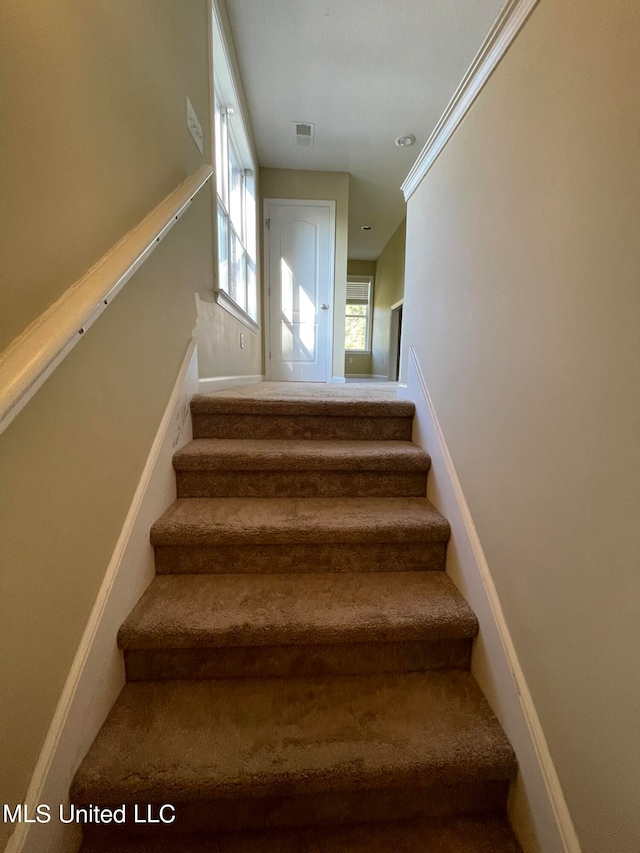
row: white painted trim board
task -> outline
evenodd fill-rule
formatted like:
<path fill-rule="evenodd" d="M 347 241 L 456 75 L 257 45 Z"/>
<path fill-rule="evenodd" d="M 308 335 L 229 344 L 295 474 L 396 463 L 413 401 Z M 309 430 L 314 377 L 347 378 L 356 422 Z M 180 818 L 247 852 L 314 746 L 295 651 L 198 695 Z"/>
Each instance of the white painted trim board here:
<path fill-rule="evenodd" d="M 57 814 L 58 804 L 68 804 L 68 794 L 73 775 L 94 739 L 125 683 L 124 662 L 116 641 L 118 629 L 155 576 L 154 554 L 149 539 L 149 531 L 152 524 L 176 498 L 176 482 L 171 460 L 174 453 L 192 439 L 192 431 L 189 404 L 191 398 L 197 391 L 197 355 L 195 341 L 191 340 L 145 465 L 61 695 L 25 797 L 30 814 L 39 802 L 52 805 L 52 814 Z M 80 837 L 77 825 L 65 825 L 52 818 L 49 824 L 18 824 L 5 849 L 5 853 L 72 853 L 79 847 Z"/>
<path fill-rule="evenodd" d="M 461 122 L 496 67 L 523 26 L 539 0 L 508 0 L 444 112 L 419 155 L 401 187 L 406 201 L 411 197 Z"/>
<path fill-rule="evenodd" d="M 198 393 L 205 394 L 214 392 L 237 386 L 262 382 L 265 378 L 264 375 L 259 374 L 257 375 L 244 375 L 200 378 L 198 382 Z"/>
<path fill-rule="evenodd" d="M 213 166 L 205 165 L 184 181 L 119 241 L 57 300 L 38 317 L 0 353 L 0 433 L 3 432 L 74 347 L 173 227 L 189 208 L 198 192 L 207 184 L 213 174 Z"/>
<path fill-rule="evenodd" d="M 361 374 L 345 373 L 345 379 L 350 379 L 359 378 L 366 379 L 374 381 L 389 381 L 387 374 Z"/>
<path fill-rule="evenodd" d="M 452 536 L 447 553 L 447 572 L 475 612 L 480 624 L 480 636 L 473 646 L 472 671 L 500 721 L 516 752 L 520 770 L 512 789 L 509 804 L 510 819 L 525 853 L 580 853 L 580 846 L 543 731 L 512 640 L 484 552 L 441 427 L 438 421 L 415 348 L 410 345 L 407 372 L 407 384 L 398 386 L 398 396 L 416 403 L 413 441 L 429 453 L 433 462 L 428 481 L 428 497 L 450 521 Z"/>

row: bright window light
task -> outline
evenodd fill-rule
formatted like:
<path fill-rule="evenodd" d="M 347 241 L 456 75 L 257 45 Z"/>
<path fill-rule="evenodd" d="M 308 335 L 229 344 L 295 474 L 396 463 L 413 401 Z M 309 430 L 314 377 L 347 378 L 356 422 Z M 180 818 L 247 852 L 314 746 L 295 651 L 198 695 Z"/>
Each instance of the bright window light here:
<path fill-rule="evenodd" d="M 236 107 L 238 99 L 222 31 L 216 14 L 214 14 L 214 100 L 215 118 L 214 122 L 216 167 L 218 286 L 242 313 L 257 323 L 258 308 L 257 286 L 255 170 L 247 133 L 240 111 Z"/>
<path fill-rule="evenodd" d="M 373 292 L 373 281 L 372 277 L 351 276 L 347 282 L 346 312 L 345 319 L 345 350 L 352 352 L 371 352 L 371 321 L 372 317 L 371 304 Z"/>

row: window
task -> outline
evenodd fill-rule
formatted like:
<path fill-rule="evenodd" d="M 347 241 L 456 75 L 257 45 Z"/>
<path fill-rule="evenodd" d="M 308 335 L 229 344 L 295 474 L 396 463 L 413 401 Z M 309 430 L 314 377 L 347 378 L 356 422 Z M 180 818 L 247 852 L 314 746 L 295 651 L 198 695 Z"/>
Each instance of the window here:
<path fill-rule="evenodd" d="M 214 3 L 214 120 L 216 173 L 218 290 L 216 296 L 218 302 L 250 327 L 257 329 L 258 305 L 256 267 L 256 214 L 254 166 L 247 134 L 242 118 L 235 106 L 238 99 Z"/>
<path fill-rule="evenodd" d="M 367 352 L 371 351 L 371 306 L 373 286 L 373 281 L 372 277 L 351 276 L 347 282 L 345 337 L 345 350 L 350 351 L 362 351 Z"/>

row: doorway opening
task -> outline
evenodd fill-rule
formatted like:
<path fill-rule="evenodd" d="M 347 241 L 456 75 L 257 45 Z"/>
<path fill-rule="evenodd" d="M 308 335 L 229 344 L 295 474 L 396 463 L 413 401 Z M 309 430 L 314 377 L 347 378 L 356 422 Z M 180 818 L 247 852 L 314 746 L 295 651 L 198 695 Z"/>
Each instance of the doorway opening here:
<path fill-rule="evenodd" d="M 402 324 L 403 300 L 401 300 L 391 307 L 391 315 L 389 345 L 389 366 L 388 379 L 391 381 L 399 381 Z"/>
<path fill-rule="evenodd" d="M 403 219 L 375 260 L 349 258 L 347 268 L 346 328 L 345 343 L 345 382 L 397 382 L 399 378 L 405 262 L 406 220 Z"/>

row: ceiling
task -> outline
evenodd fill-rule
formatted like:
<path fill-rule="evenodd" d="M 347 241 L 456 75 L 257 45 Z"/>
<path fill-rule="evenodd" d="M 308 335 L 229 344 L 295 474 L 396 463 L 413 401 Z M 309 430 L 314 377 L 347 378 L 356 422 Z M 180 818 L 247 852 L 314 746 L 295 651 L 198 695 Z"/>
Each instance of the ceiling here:
<path fill-rule="evenodd" d="M 504 4 L 504 0 L 226 0 L 261 167 L 339 171 L 350 172 L 349 258 L 376 259 L 406 213 L 400 187 Z M 312 148 L 295 145 L 295 122 L 315 122 L 315 142 Z M 403 149 L 394 145 L 395 137 L 411 133 L 418 139 L 412 147 Z M 371 231 L 362 232 L 361 225 L 372 225 Z"/>

